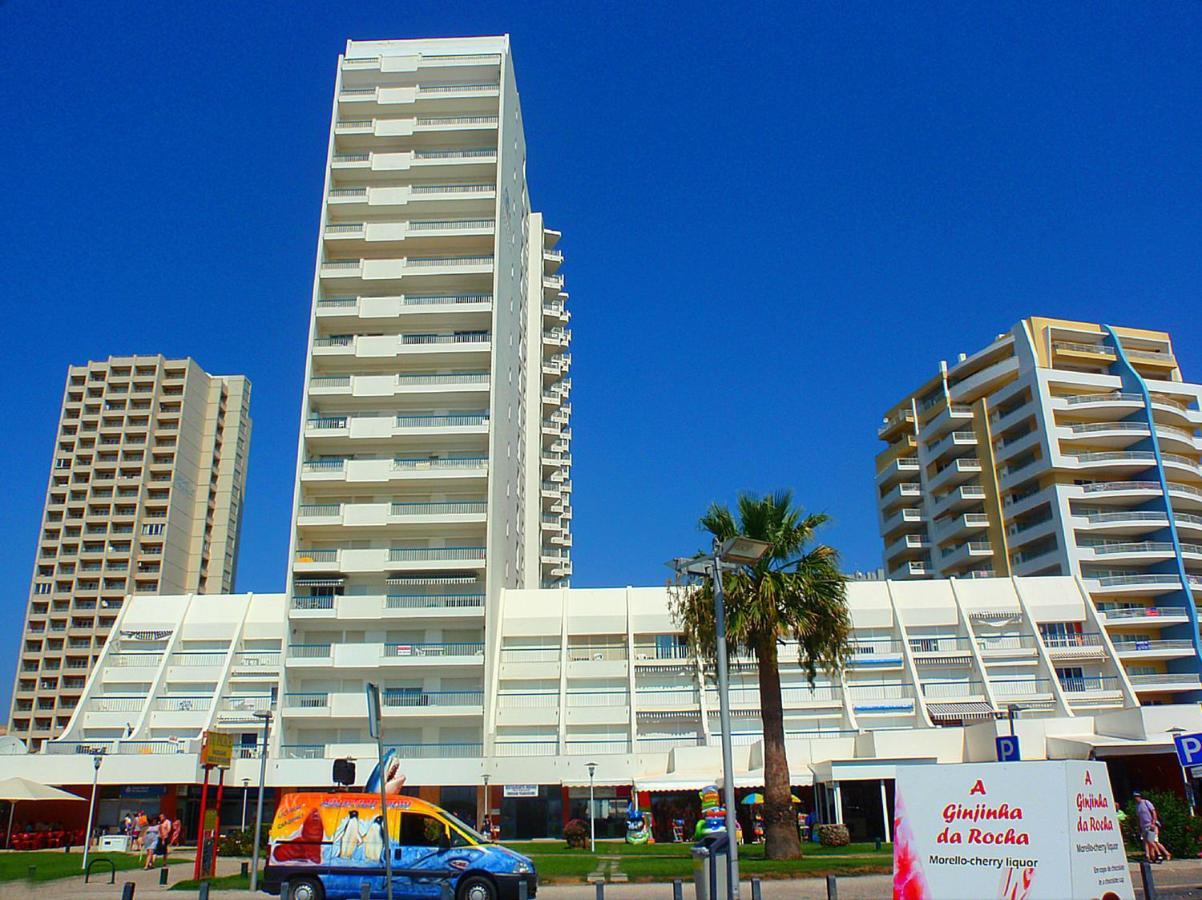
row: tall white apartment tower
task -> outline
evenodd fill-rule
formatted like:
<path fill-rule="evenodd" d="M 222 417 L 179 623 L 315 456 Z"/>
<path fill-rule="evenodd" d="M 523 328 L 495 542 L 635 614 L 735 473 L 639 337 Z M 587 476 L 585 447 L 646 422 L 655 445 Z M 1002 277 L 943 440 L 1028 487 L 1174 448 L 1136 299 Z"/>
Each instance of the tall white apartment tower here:
<path fill-rule="evenodd" d="M 287 758 L 368 754 L 363 683 L 377 680 L 383 689 L 386 739 L 404 756 L 475 757 L 484 754 L 485 686 L 496 656 L 498 596 L 502 588 L 566 587 L 570 573 L 569 335 L 557 239 L 528 204 L 522 118 L 507 36 L 458 39 L 349 42 L 338 65 L 318 247 L 300 437 L 289 580 L 289 645 L 285 660 L 282 753 Z"/>

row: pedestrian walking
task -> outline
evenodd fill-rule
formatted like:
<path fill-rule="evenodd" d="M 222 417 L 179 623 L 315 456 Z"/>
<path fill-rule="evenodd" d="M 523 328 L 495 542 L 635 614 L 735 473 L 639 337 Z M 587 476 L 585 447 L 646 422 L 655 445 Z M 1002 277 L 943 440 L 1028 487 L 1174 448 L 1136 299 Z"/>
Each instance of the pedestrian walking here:
<path fill-rule="evenodd" d="M 149 821 L 142 834 L 142 844 L 146 854 L 144 869 L 148 870 L 154 867 L 159 839 L 159 832 L 157 822 Z"/>
<path fill-rule="evenodd" d="M 1159 863 L 1172 859 L 1171 855 L 1160 841 L 1161 824 L 1157 809 L 1151 801 L 1143 797 L 1139 791 L 1133 793 L 1136 803 L 1136 812 L 1141 837 L 1144 843 L 1145 855 L 1149 862 Z"/>

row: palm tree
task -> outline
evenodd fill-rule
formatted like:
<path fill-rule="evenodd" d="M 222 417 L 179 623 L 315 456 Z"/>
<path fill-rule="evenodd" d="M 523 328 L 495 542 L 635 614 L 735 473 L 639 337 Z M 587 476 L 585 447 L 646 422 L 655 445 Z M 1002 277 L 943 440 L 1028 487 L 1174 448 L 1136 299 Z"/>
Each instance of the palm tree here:
<path fill-rule="evenodd" d="M 829 546 L 813 543 L 815 531 L 829 520 L 825 514 L 806 514 L 794 504 L 790 490 L 759 497 L 742 493 L 738 499 L 737 517 L 724 505 L 713 503 L 698 524 L 718 542 L 739 536 L 767 542 L 771 548 L 760 561 L 723 573 L 728 654 L 744 651 L 756 657 L 763 736 L 765 857 L 771 859 L 801 858 L 800 836 L 791 800 L 790 777 L 786 752 L 778 651 L 783 640 L 797 641 L 800 664 L 812 686 L 818 670 L 834 675 L 841 671 L 849 653 L 850 619 L 846 603 L 846 582 L 839 570 L 837 552 Z M 672 590 L 672 614 L 699 655 L 713 662 L 716 654 L 712 582 L 707 578 L 704 583 Z"/>

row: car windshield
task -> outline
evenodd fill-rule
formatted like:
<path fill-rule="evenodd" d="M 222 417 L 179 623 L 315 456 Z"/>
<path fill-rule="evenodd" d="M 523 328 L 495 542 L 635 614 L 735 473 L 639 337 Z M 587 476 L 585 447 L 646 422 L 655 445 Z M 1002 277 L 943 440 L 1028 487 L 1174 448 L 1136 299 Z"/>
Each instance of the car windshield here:
<path fill-rule="evenodd" d="M 492 839 L 481 834 L 475 829 L 465 823 L 459 818 L 449 811 L 443 810 L 448 820 L 454 824 L 455 826 L 474 840 L 481 843 L 490 843 Z"/>

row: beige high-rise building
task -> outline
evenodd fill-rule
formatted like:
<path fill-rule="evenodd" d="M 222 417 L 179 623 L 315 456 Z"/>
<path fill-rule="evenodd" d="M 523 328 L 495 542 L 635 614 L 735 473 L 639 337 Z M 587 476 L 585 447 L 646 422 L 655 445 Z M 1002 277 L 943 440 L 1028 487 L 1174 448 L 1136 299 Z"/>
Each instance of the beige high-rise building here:
<path fill-rule="evenodd" d="M 161 356 L 133 356 L 69 367 L 17 667 L 9 731 L 36 748 L 65 729 L 122 604 L 129 595 L 207 593 L 224 594 L 233 592 L 251 422 L 249 416 L 250 382 L 243 376 L 210 376 L 191 359 L 168 360 Z"/>
<path fill-rule="evenodd" d="M 1094 665 L 1111 656 L 1121 660 L 1143 703 L 1179 702 L 1202 697 L 1202 646 L 1196 605 L 1202 586 L 1202 386 L 1182 377 L 1168 333 L 1046 318 L 1028 318 L 953 365 L 943 363 L 935 375 L 888 411 L 877 435 L 889 445 L 878 455 L 876 480 L 885 565 L 891 579 L 1074 575 L 1094 602 L 1084 616 L 1040 624 L 1041 637 L 1060 663 L 1060 680 L 1076 685 L 1100 676 Z"/>

